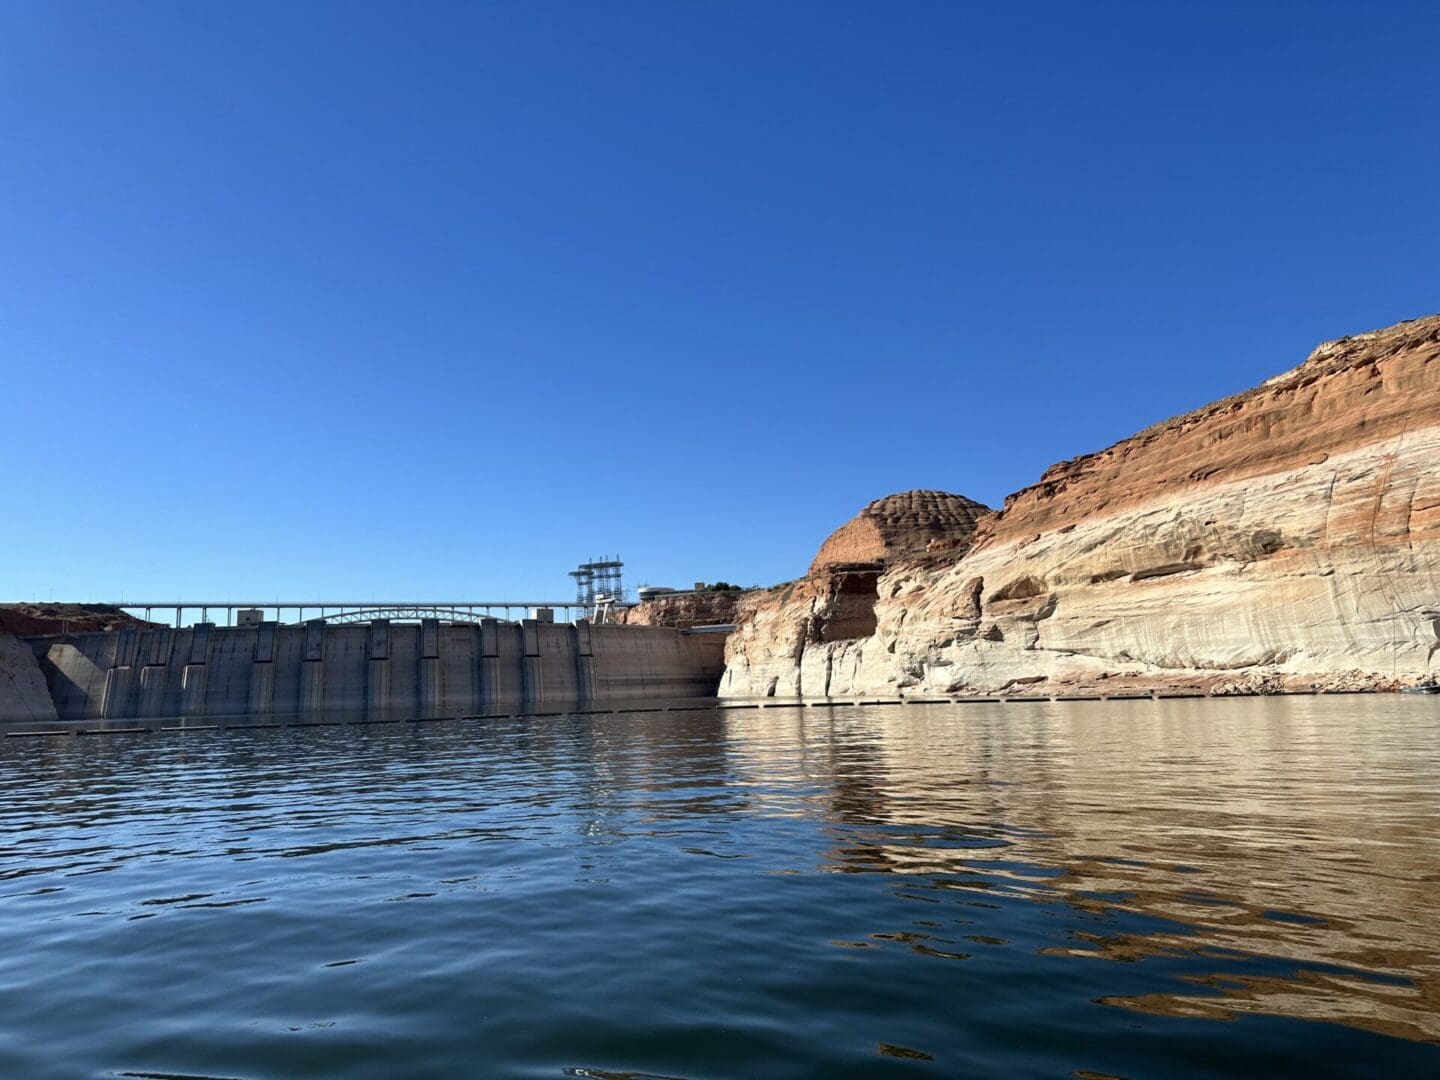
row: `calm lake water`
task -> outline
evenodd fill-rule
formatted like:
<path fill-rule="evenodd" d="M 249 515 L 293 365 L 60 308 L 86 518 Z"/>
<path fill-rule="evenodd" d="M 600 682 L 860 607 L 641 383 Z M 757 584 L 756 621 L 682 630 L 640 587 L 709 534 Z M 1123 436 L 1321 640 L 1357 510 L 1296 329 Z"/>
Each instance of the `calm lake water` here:
<path fill-rule="evenodd" d="M 0 741 L 0 1076 L 264 1077 L 305 1076 L 722 1077 L 1440 1073 L 1440 700 L 1349 698 L 725 710 Z"/>

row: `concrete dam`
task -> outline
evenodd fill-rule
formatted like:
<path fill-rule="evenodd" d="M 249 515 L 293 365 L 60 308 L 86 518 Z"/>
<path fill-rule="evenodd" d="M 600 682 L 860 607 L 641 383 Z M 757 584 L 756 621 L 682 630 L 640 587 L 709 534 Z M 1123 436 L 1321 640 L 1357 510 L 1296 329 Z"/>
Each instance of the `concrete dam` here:
<path fill-rule="evenodd" d="M 136 718 L 346 714 L 378 719 L 481 713 L 506 707 L 529 711 L 542 706 L 576 706 L 595 701 L 647 701 L 714 696 L 723 670 L 725 636 L 659 627 L 487 619 L 471 624 L 446 624 L 435 618 L 401 624 L 379 619 L 359 625 L 261 623 L 257 626 L 223 627 L 203 622 L 188 628 L 150 627 L 21 638 L 0 634 L 0 720 L 120 720 Z"/>

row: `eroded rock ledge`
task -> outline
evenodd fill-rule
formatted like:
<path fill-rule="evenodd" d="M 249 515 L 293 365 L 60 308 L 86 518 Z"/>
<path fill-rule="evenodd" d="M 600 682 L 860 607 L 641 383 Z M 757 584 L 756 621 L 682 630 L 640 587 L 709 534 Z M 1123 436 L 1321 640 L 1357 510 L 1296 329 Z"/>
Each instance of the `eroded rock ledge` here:
<path fill-rule="evenodd" d="M 718 591 L 701 591 L 666 594 L 644 601 L 620 613 L 614 620 L 618 623 L 635 626 L 662 626 L 680 629 L 701 626 L 733 623 L 743 591 L 730 589 Z"/>
<path fill-rule="evenodd" d="M 1107 449 L 1056 465 L 994 513 L 958 495 L 913 491 L 878 501 L 826 540 L 805 580 L 742 598 L 728 647 L 723 694 L 802 696 L 893 693 L 1092 692 L 1182 688 L 1207 692 L 1387 688 L 1435 676 L 1440 625 L 1440 315 L 1321 345 L 1305 362 L 1249 391 L 1153 426 Z"/>

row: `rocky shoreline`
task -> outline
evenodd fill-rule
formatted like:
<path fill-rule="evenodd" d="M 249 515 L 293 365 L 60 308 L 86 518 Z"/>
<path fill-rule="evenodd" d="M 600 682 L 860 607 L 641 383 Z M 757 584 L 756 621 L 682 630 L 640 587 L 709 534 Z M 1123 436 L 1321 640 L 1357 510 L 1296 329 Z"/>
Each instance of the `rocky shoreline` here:
<path fill-rule="evenodd" d="M 1058 464 L 995 511 L 950 492 L 908 492 L 875 501 L 825 541 L 805 579 L 739 597 L 721 696 L 818 698 L 860 695 L 1028 694 L 1042 697 L 1166 693 L 1207 695 L 1390 691 L 1435 678 L 1440 647 L 1440 315 L 1320 345 L 1305 362 L 1246 392 L 1145 429 L 1105 450 Z"/>

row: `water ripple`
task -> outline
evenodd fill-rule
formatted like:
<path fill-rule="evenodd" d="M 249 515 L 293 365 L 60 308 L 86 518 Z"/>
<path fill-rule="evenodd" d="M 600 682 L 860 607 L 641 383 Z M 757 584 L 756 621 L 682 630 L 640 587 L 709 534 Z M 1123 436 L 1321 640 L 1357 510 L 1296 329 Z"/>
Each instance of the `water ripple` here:
<path fill-rule="evenodd" d="M 0 951 L 0 1075 L 186 1077 L 506 1075 L 597 1078 L 953 1074 L 1114 1076 L 1247 1071 L 1435 1071 L 1440 1065 L 1440 743 L 1434 702 L 1352 698 L 761 710 L 515 718 L 385 727 L 281 727 L 205 738 L 2 740 L 0 907 L 8 947 Z"/>

